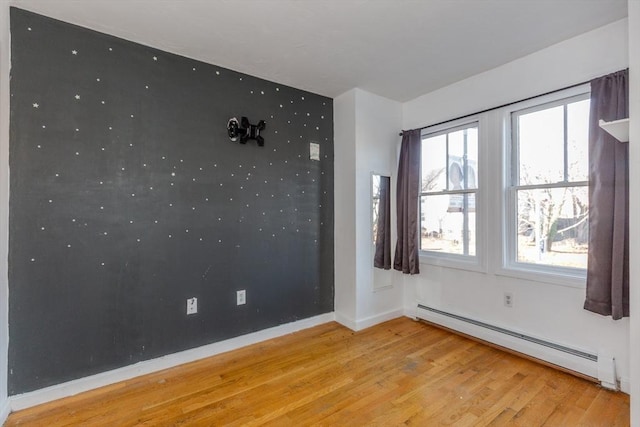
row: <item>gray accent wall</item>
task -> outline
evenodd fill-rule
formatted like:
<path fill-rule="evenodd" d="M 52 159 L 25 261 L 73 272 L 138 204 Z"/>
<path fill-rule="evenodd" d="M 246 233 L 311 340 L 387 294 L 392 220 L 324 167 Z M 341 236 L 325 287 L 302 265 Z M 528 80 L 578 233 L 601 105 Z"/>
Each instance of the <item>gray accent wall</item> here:
<path fill-rule="evenodd" d="M 333 122 L 332 99 L 165 52 L 14 8 L 11 12 L 12 53 L 10 146 L 9 341 L 9 395 L 22 393 L 305 318 L 333 311 Z M 229 140 L 225 131 L 228 118 L 247 116 L 252 124 L 265 119 L 264 148 L 251 141 L 244 145 Z M 198 314 L 186 316 L 186 298 L 198 297 Z M 309 143 L 320 143 L 320 161 L 309 159 Z M 236 306 L 236 290 L 246 289 L 247 304 Z"/>

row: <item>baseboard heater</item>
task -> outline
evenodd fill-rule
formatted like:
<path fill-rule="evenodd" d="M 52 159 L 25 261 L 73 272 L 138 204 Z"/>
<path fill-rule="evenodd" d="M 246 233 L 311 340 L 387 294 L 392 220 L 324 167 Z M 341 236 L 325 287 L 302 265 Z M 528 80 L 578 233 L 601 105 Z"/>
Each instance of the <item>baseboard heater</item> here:
<path fill-rule="evenodd" d="M 417 304 L 416 317 L 494 344 L 558 366 L 566 370 L 572 371 L 597 380 L 604 387 L 617 390 L 618 386 L 615 371 L 615 361 L 612 357 L 596 354 L 562 345 L 539 338 L 477 320 L 441 310 L 421 304 Z M 506 336 L 514 338 L 516 340 L 502 341 Z M 488 331 L 492 331 L 500 335 L 494 334 Z M 454 321 L 465 322 L 461 324 Z M 448 319 L 454 319 L 453 323 Z M 475 329 L 474 326 L 483 329 Z"/>

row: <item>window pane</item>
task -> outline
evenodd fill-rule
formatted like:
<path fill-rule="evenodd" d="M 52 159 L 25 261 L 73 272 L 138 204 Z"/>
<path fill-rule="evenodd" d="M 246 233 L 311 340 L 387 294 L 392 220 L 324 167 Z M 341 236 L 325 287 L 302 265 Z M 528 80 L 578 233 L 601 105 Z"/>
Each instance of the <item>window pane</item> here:
<path fill-rule="evenodd" d="M 567 108 L 568 158 L 568 181 L 584 181 L 588 180 L 588 145 L 590 100 L 589 99 L 569 104 Z"/>
<path fill-rule="evenodd" d="M 422 196 L 421 201 L 421 250 L 475 256 L 476 252 L 476 226 L 475 203 L 475 194 L 465 194 Z"/>
<path fill-rule="evenodd" d="M 446 190 L 447 146 L 446 148 L 447 134 L 422 139 L 422 163 L 421 167 L 422 175 L 422 181 L 421 192 L 438 191 Z"/>
<path fill-rule="evenodd" d="M 518 116 L 518 126 L 519 184 L 524 185 L 559 182 L 564 180 L 564 106 L 555 107 Z"/>
<path fill-rule="evenodd" d="M 521 190 L 517 192 L 518 207 L 517 260 L 519 262 L 568 267 L 586 268 L 587 264 L 588 232 L 588 186 L 547 189 Z"/>
<path fill-rule="evenodd" d="M 449 147 L 448 168 L 449 190 L 469 189 L 473 189 L 477 188 L 477 142 L 478 134 L 476 126 L 454 132 L 449 134 Z"/>

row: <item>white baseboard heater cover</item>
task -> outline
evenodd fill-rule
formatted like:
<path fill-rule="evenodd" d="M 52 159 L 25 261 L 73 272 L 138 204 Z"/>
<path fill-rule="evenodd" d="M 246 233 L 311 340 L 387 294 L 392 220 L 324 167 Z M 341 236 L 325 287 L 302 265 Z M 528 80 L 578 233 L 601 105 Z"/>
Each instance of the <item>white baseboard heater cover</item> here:
<path fill-rule="evenodd" d="M 580 373 L 597 379 L 604 388 L 618 390 L 615 368 L 615 360 L 612 356 L 594 354 L 590 352 L 569 347 L 532 336 L 438 309 L 418 303 L 416 313 L 417 317 L 446 327 L 516 351 Z"/>

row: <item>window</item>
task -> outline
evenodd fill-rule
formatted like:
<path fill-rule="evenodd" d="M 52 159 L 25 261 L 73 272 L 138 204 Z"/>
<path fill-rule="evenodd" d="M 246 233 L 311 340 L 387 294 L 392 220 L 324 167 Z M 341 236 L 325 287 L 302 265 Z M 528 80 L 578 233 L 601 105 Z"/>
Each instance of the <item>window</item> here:
<path fill-rule="evenodd" d="M 511 113 L 512 150 L 507 215 L 511 227 L 507 237 L 510 241 L 508 255 L 512 263 L 552 273 L 587 268 L 588 233 L 588 139 L 589 105 L 588 93 L 552 103 L 541 105 Z"/>
<path fill-rule="evenodd" d="M 457 256 L 476 257 L 476 196 L 478 185 L 478 123 L 474 122 L 430 134 L 428 129 L 422 138 L 420 208 L 420 250 L 429 255 L 446 254 Z"/>

